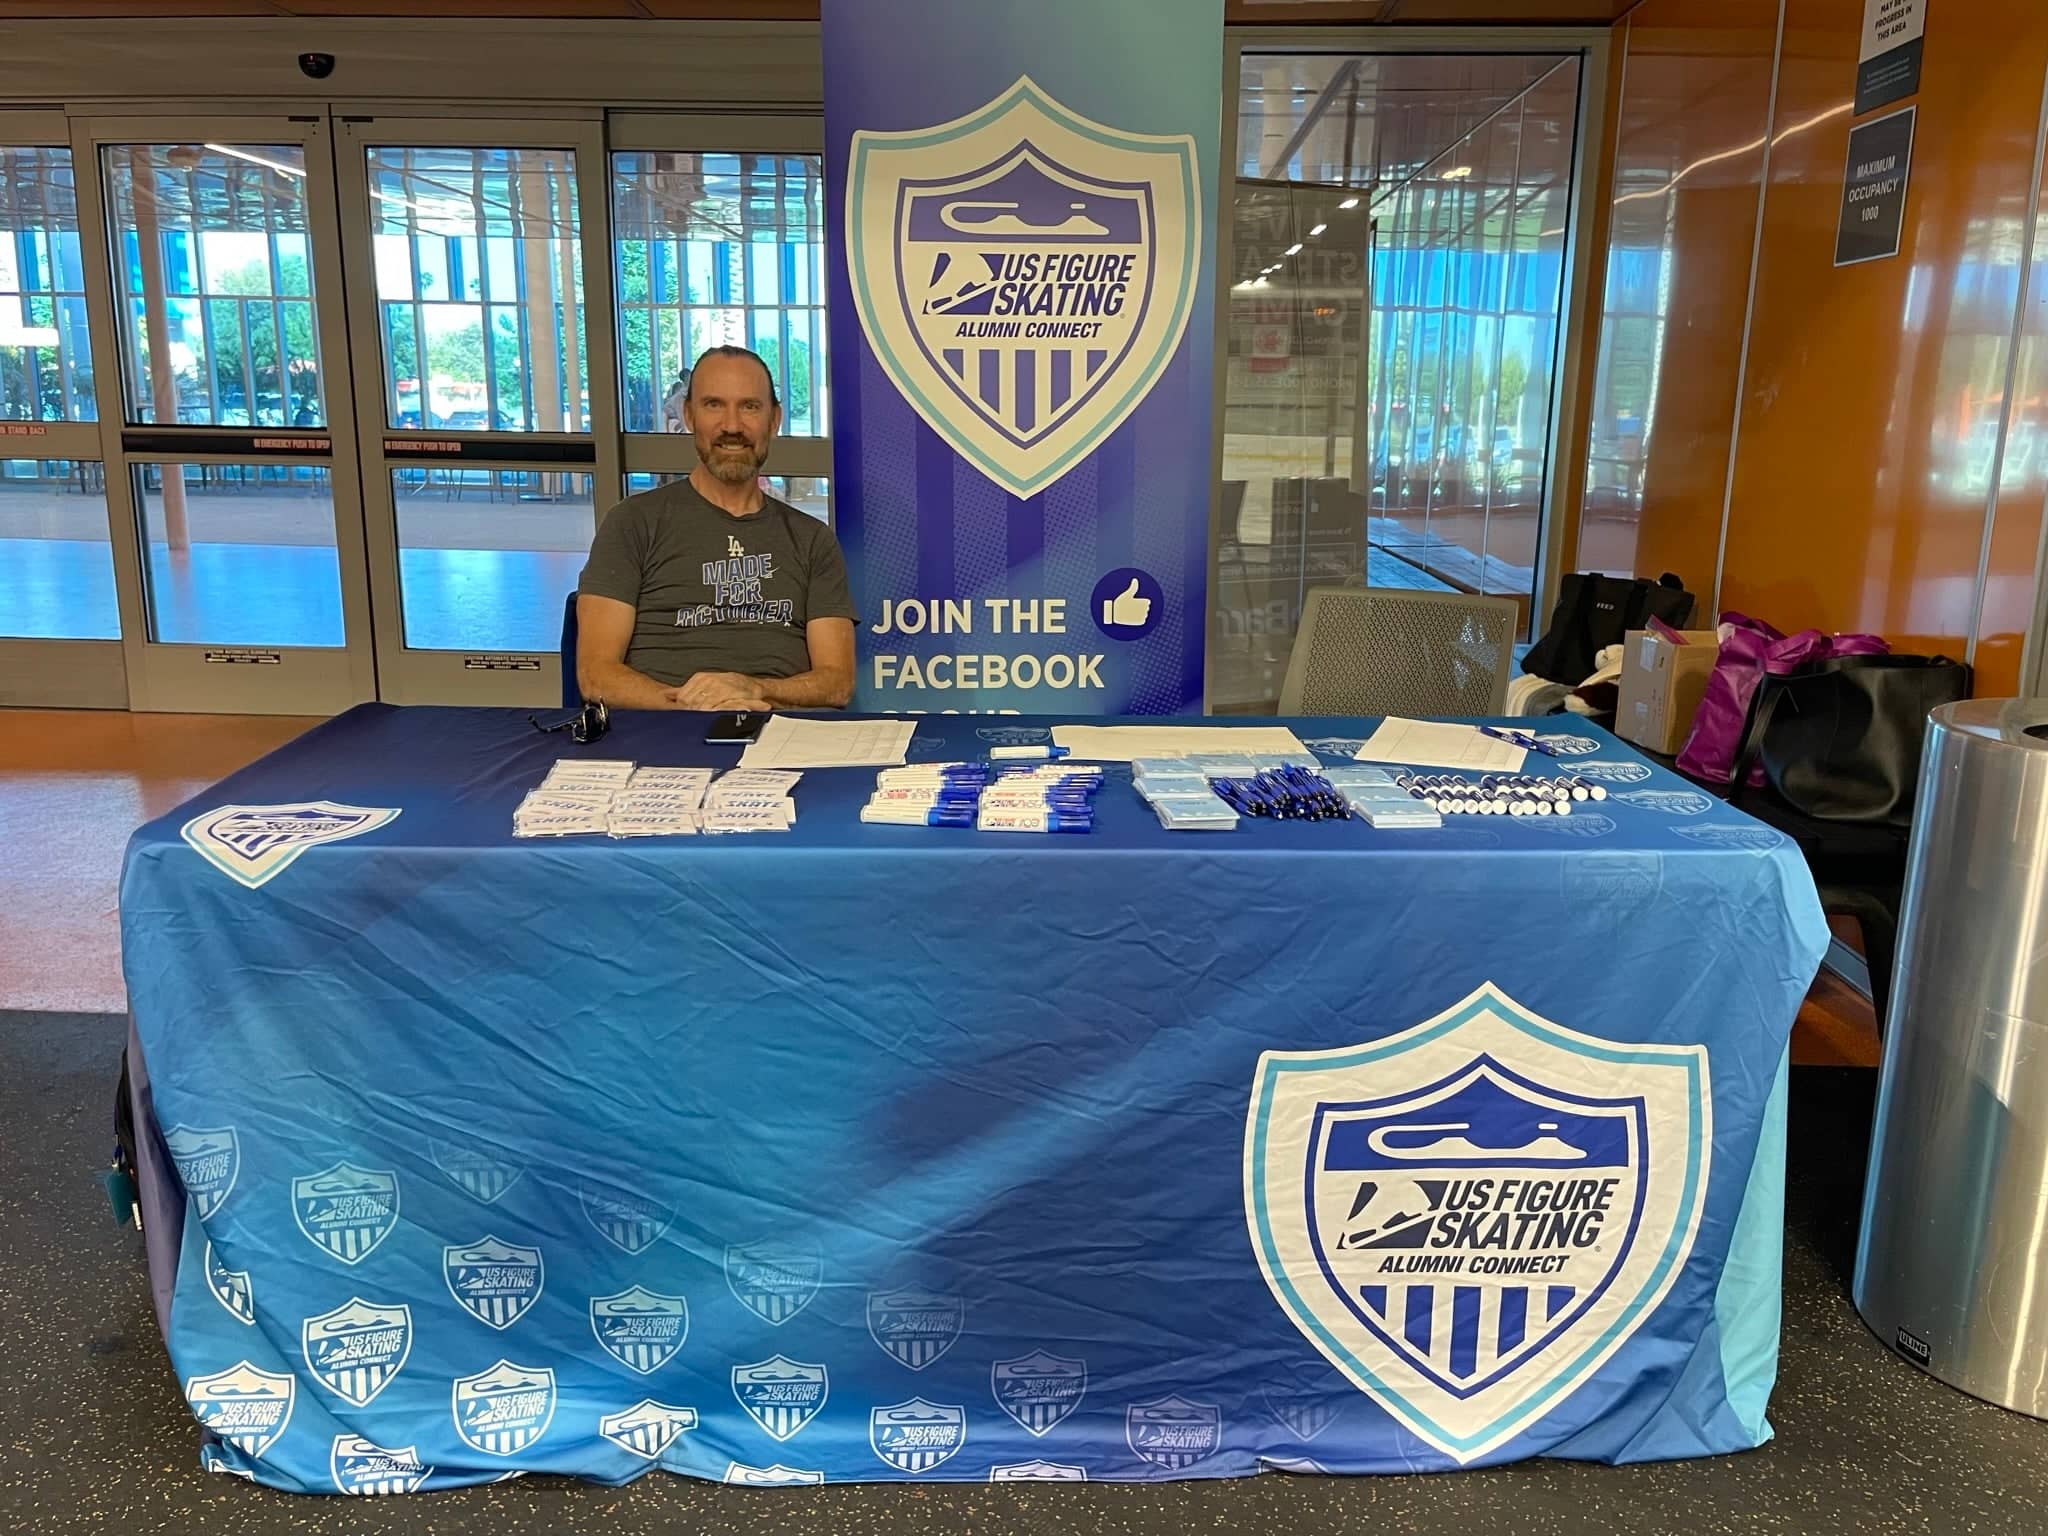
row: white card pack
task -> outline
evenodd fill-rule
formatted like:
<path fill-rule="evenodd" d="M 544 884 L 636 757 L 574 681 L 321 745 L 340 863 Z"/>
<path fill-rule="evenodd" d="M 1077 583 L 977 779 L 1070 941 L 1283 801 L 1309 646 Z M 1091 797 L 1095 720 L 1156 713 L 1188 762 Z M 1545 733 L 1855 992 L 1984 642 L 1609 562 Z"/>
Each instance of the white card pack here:
<path fill-rule="evenodd" d="M 793 789 L 802 776 L 801 771 L 768 769 L 734 769 L 727 772 L 717 779 L 712 789 L 713 794 L 722 796 L 728 792 L 759 792 L 786 794 Z"/>
<path fill-rule="evenodd" d="M 702 829 L 706 834 L 788 830 L 793 814 L 787 819 L 774 810 L 763 808 L 720 808 L 706 809 L 701 822 Z"/>
<path fill-rule="evenodd" d="M 631 778 L 636 764 L 628 760 L 560 759 L 552 766 L 543 782 L 544 787 L 555 787 L 571 781 L 590 783 L 619 784 Z"/>

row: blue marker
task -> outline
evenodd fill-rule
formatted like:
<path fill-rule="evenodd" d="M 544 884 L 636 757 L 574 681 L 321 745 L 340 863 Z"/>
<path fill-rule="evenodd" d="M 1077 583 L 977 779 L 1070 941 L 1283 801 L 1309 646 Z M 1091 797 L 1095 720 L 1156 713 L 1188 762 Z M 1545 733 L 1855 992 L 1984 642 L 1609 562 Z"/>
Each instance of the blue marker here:
<path fill-rule="evenodd" d="M 1533 736 L 1526 733 L 1505 728 L 1483 725 L 1478 727 L 1481 733 L 1533 752 L 1552 757 L 1559 755 L 1556 751 Z"/>

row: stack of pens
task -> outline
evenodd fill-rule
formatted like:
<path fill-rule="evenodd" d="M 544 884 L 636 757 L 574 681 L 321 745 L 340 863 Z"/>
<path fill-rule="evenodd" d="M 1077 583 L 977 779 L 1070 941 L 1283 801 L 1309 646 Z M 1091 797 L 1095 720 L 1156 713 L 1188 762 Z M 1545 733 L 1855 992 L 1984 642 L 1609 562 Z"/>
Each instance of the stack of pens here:
<path fill-rule="evenodd" d="M 861 812 L 862 821 L 879 824 L 968 828 L 974 826 L 981 795 L 992 773 L 987 764 L 976 762 L 952 762 L 888 768 L 878 772 L 875 790 Z"/>
<path fill-rule="evenodd" d="M 1286 820 L 1348 820 L 1352 810 L 1334 786 L 1320 772 L 1296 765 L 1263 769 L 1250 778 L 1220 778 L 1212 780 L 1213 791 L 1241 815 Z"/>
<path fill-rule="evenodd" d="M 1442 815 L 1567 816 L 1577 802 L 1606 799 L 1606 789 L 1574 775 L 1557 776 L 1490 774 L 1475 780 L 1456 774 L 1402 774 L 1394 782 L 1417 800 L 1426 803 Z"/>
<path fill-rule="evenodd" d="M 1238 824 L 1238 813 L 1215 793 L 1204 770 L 1189 759 L 1137 759 L 1132 762 L 1133 783 L 1139 795 L 1152 807 L 1162 826 L 1170 830 L 1231 830 Z"/>
<path fill-rule="evenodd" d="M 995 778 L 981 792 L 975 824 L 977 830 L 986 832 L 1088 833 L 1093 831 L 1093 797 L 1103 778 L 1099 765 L 1046 763 L 1034 767 L 999 767 Z"/>

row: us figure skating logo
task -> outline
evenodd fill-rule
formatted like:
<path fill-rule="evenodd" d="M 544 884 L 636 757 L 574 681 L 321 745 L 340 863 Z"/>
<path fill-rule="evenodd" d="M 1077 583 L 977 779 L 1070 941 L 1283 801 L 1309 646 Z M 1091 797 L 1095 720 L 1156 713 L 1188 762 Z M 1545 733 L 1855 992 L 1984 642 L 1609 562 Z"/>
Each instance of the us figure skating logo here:
<path fill-rule="evenodd" d="M 647 1398 L 629 1409 L 599 1418 L 599 1432 L 603 1437 L 634 1455 L 649 1461 L 657 1460 L 680 1434 L 697 1428 L 698 1414 L 694 1408 L 667 1406 Z"/>
<path fill-rule="evenodd" d="M 915 1287 L 869 1293 L 866 1312 L 869 1332 L 879 1347 L 910 1370 L 923 1370 L 947 1352 L 958 1337 L 964 1322 L 964 1301 Z"/>
<path fill-rule="evenodd" d="M 290 1418 L 295 1397 L 295 1384 L 290 1374 L 266 1372 L 245 1361 L 217 1373 L 189 1378 L 184 1385 L 187 1401 L 201 1425 L 252 1457 L 259 1457 L 281 1435 Z"/>
<path fill-rule="evenodd" d="M 256 888 L 271 880 L 310 847 L 363 835 L 385 826 L 400 814 L 399 808 L 367 808 L 321 801 L 264 806 L 228 805 L 196 817 L 184 824 L 180 835 L 201 856 L 246 887 Z"/>
<path fill-rule="evenodd" d="M 444 1246 L 444 1279 L 452 1296 L 465 1311 L 494 1329 L 503 1330 L 518 1320 L 538 1299 L 546 1283 L 543 1253 L 536 1247 L 509 1244 L 490 1234 L 472 1244 Z"/>
<path fill-rule="evenodd" d="M 451 1383 L 453 1424 L 460 1438 L 474 1449 L 487 1455 L 508 1456 L 522 1451 L 545 1434 L 556 1406 L 556 1384 L 553 1370 L 524 1367 L 502 1360 L 488 1370 Z"/>
<path fill-rule="evenodd" d="M 406 1363 L 414 1331 L 409 1307 L 401 1304 L 381 1305 L 356 1298 L 328 1313 L 306 1318 L 302 1324 L 302 1351 L 310 1373 L 322 1384 L 351 1405 L 362 1408 L 375 1398 Z"/>
<path fill-rule="evenodd" d="M 422 1464 L 415 1447 L 385 1448 L 361 1436 L 346 1433 L 336 1436 L 331 1447 L 330 1470 L 335 1489 L 346 1495 L 384 1495 L 416 1492 L 434 1470 Z"/>
<path fill-rule="evenodd" d="M 733 1392 L 742 1409 L 774 1439 L 785 1442 L 804 1428 L 822 1408 L 829 1395 L 829 1376 L 824 1364 L 808 1364 L 777 1355 L 760 1362 L 732 1367 L 731 1378 Z"/>
<path fill-rule="evenodd" d="M 590 1299 L 589 1313 L 594 1336 L 607 1353 L 637 1373 L 650 1374 L 675 1356 L 688 1333 L 688 1307 L 685 1297 L 652 1292 L 637 1284 L 622 1293 Z"/>
<path fill-rule="evenodd" d="M 205 1245 L 203 1264 L 207 1287 L 215 1299 L 241 1324 L 253 1326 L 254 1319 L 252 1283 L 248 1272 L 231 1270 L 216 1254 L 212 1242 Z"/>
<path fill-rule="evenodd" d="M 820 1289 L 823 1266 L 822 1258 L 815 1246 L 772 1240 L 728 1246 L 723 1264 L 729 1288 L 742 1305 L 768 1323 L 779 1326 L 804 1309 Z"/>
<path fill-rule="evenodd" d="M 1488 984 L 1439 1017 L 1371 1045 L 1317 1052 L 1265 1052 L 1257 1068 L 1246 1132 L 1246 1206 L 1254 1248 L 1269 1285 L 1294 1324 L 1347 1376 L 1419 1436 L 1459 1463 L 1469 1462 L 1537 1424 L 1629 1340 L 1667 1294 L 1691 1252 L 1707 1181 L 1713 1129 L 1705 1047 L 1617 1044 L 1550 1024 Z"/>
<path fill-rule="evenodd" d="M 239 1139 L 234 1127 L 190 1127 L 179 1125 L 164 1132 L 164 1143 L 203 1223 L 218 1210 L 234 1187 L 239 1169 Z"/>
<path fill-rule="evenodd" d="M 318 1173 L 292 1180 L 293 1213 L 300 1229 L 307 1238 L 342 1262 L 355 1265 L 375 1249 L 395 1226 L 400 1208 L 400 1187 L 392 1171 L 360 1169 L 344 1161 Z"/>
<path fill-rule="evenodd" d="M 918 1396 L 903 1403 L 872 1409 L 870 1416 L 870 1442 L 877 1457 L 896 1470 L 914 1474 L 925 1473 L 950 1458 L 966 1441 L 966 1424 L 963 1406 L 930 1403 Z"/>
<path fill-rule="evenodd" d="M 1131 134 L 1078 116 L 1022 77 L 998 98 L 964 117 L 917 131 L 854 133 L 849 158 L 845 238 L 856 313 L 881 366 L 921 416 L 955 451 L 1016 497 L 1029 497 L 1061 477 L 1114 430 L 1149 392 L 1178 346 L 1195 300 L 1202 213 L 1193 137 Z"/>
<path fill-rule="evenodd" d="M 1126 1409 L 1126 1441 L 1139 1459 L 1168 1471 L 1181 1471 L 1212 1455 L 1220 1447 L 1222 1422 L 1218 1406 L 1194 1402 L 1175 1393 L 1151 1401 L 1132 1405 Z"/>
<path fill-rule="evenodd" d="M 1027 1355 L 994 1362 L 991 1371 L 991 1390 L 1000 1408 L 1034 1436 L 1042 1436 L 1073 1412 L 1086 1392 L 1088 1376 L 1085 1360 L 1057 1356 L 1040 1349 Z"/>

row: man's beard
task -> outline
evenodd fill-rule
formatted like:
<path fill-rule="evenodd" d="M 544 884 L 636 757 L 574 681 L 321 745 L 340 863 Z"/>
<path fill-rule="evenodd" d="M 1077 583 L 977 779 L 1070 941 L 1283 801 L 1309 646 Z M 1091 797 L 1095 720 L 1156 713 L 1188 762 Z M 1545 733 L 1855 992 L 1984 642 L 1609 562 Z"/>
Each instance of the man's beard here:
<path fill-rule="evenodd" d="M 704 462 L 716 479 L 730 485 L 742 485 L 755 480 L 767 456 L 755 449 L 751 443 L 728 443 L 715 446 Z"/>

